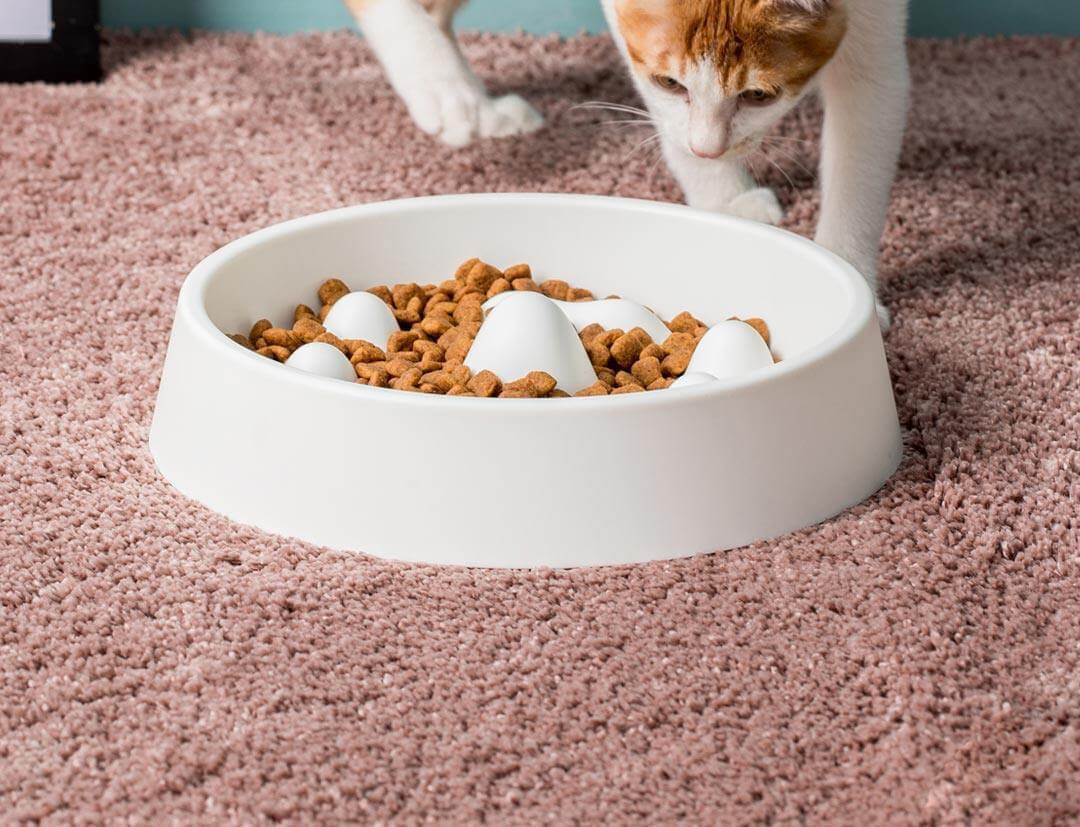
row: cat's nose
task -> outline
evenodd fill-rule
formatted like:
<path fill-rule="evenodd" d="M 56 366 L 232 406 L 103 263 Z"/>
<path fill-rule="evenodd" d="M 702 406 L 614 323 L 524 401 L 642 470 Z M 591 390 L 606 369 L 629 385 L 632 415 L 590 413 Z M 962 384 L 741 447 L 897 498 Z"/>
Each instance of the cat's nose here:
<path fill-rule="evenodd" d="M 726 146 L 722 144 L 715 144 L 702 146 L 691 141 L 690 146 L 691 152 L 696 156 L 705 159 L 717 159 L 724 155 L 726 151 Z"/>

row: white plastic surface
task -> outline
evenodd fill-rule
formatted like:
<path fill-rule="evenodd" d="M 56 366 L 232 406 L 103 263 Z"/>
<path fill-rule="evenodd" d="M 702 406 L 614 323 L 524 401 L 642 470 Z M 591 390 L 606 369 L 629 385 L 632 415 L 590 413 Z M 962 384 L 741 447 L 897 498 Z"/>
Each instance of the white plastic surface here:
<path fill-rule="evenodd" d="M 769 349 L 759 333 L 751 326 L 739 320 L 726 320 L 713 325 L 705 334 L 695 348 L 687 370 L 690 374 L 703 373 L 718 379 L 735 378 L 773 366 L 773 359 Z"/>
<path fill-rule="evenodd" d="M 400 328 L 394 315 L 384 301 L 373 294 L 363 291 L 354 291 L 342 297 L 332 306 L 323 323 L 326 330 L 342 339 L 359 339 L 373 344 L 381 349 L 386 347 L 387 339 Z"/>
<path fill-rule="evenodd" d="M 355 383 L 356 374 L 349 359 L 336 347 L 325 342 L 311 342 L 300 346 L 294 351 L 285 362 L 287 366 L 310 373 Z"/>
<path fill-rule="evenodd" d="M 551 300 L 564 314 L 578 331 L 595 322 L 607 329 L 621 329 L 627 332 L 635 327 L 641 327 L 657 342 L 664 340 L 670 332 L 662 320 L 643 306 L 626 299 L 599 299 L 601 300 L 570 302 L 558 300 Z M 483 307 L 488 313 L 506 299 L 518 293 L 511 291 L 507 291 L 496 295 L 484 302 Z"/>
<path fill-rule="evenodd" d="M 556 379 L 559 387 L 572 394 L 595 383 L 596 376 L 590 360 L 574 327 L 555 302 L 538 292 L 503 292 L 507 298 L 489 311 L 467 355 L 465 365 L 475 373 L 488 369 L 507 382 L 518 379 L 533 371 L 545 371 Z"/>
<path fill-rule="evenodd" d="M 150 449 L 163 475 L 185 494 L 238 521 L 324 545 L 405 560 L 505 567 L 598 565 L 688 556 L 770 538 L 828 518 L 874 493 L 897 467 L 901 455 L 898 423 L 873 301 L 863 279 L 845 263 L 807 240 L 770 227 L 672 205 L 588 196 L 550 195 L 475 195 L 416 199 L 346 208 L 277 225 L 229 244 L 198 265 L 182 286 L 150 435 Z M 526 260 L 539 280 L 555 276 L 603 295 L 616 292 L 669 317 L 685 309 L 710 324 L 734 316 L 765 318 L 782 362 L 748 376 L 658 392 L 572 399 L 485 399 L 432 396 L 355 385 L 291 370 L 240 347 L 223 334 L 245 330 L 258 317 L 289 325 L 296 303 L 309 300 L 323 279 L 339 275 L 355 290 L 390 281 L 438 282 L 473 255 L 503 266 Z M 252 479 L 278 479 L 282 468 L 309 468 L 317 452 L 319 485 L 251 485 Z"/>

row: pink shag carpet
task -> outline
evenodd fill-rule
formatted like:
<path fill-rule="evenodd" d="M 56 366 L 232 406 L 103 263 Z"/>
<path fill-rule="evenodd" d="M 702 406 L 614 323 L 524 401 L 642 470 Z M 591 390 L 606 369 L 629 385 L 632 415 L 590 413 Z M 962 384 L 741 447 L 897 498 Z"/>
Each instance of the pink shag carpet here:
<path fill-rule="evenodd" d="M 307 36 L 110 36 L 102 86 L 0 88 L 0 314 L 0 812 L 5 820 L 177 822 L 364 821 L 506 822 L 1063 823 L 1080 819 L 1080 323 L 1080 41 L 1027 39 L 913 44 L 915 103 L 884 252 L 884 296 L 896 319 L 887 344 L 907 447 L 902 468 L 876 497 L 827 523 L 775 541 L 682 562 L 589 571 L 490 572 L 403 565 L 323 550 L 233 524 L 182 498 L 157 476 L 145 444 L 177 290 L 192 265 L 224 242 L 273 222 L 338 205 L 426 193 L 487 190 L 561 190 L 676 199 L 669 175 L 635 144 L 645 136 L 571 105 L 590 99 L 633 100 L 609 40 L 473 36 L 466 49 L 497 88 L 520 90 L 546 111 L 550 126 L 531 137 L 450 152 L 415 132 L 355 35 Z M 762 172 L 783 194 L 790 228 L 809 233 L 816 215 L 815 144 L 795 141 Z M 818 119 L 809 110 L 786 124 L 785 136 L 813 140 Z M 284 468 L 261 486 L 301 484 L 305 470 Z"/>

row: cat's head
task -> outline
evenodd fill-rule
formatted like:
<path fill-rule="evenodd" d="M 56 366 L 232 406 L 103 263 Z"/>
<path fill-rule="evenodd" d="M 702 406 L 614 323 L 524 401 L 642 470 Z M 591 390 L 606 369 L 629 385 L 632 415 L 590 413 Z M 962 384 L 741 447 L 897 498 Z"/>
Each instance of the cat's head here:
<path fill-rule="evenodd" d="M 846 30 L 846 18 L 841 0 L 615 0 L 616 19 L 639 87 L 661 129 L 676 144 L 701 157 L 714 158 L 747 152 L 800 99 L 812 78 L 835 53 Z"/>

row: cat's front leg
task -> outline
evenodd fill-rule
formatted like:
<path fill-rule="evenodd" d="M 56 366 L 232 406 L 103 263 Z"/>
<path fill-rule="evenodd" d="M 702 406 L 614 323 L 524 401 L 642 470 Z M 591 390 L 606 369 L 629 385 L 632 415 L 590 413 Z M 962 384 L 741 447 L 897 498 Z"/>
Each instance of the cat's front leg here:
<path fill-rule="evenodd" d="M 783 216 L 783 211 L 772 189 L 757 185 L 743 163 L 736 158 L 701 158 L 687 151 L 683 145 L 664 136 L 661 140 L 665 158 L 671 171 L 682 189 L 687 204 L 692 207 L 728 214 L 768 224 L 778 224 Z"/>
<path fill-rule="evenodd" d="M 822 73 L 821 84 L 825 107 L 821 172 L 822 190 L 822 209 L 815 240 L 851 263 L 864 277 L 876 296 L 878 292 L 878 260 L 907 112 L 909 79 L 904 40 L 903 3 L 896 8 L 879 3 L 883 10 L 870 26 L 854 26 L 844 46 Z M 878 302 L 878 314 L 883 328 L 889 327 L 888 310 Z"/>
<path fill-rule="evenodd" d="M 512 95 L 492 98 L 468 65 L 450 31 L 449 20 L 459 3 L 451 0 L 424 0 L 431 13 L 417 0 L 345 0 L 368 42 L 382 65 L 393 88 L 402 99 L 418 128 L 451 146 L 464 146 L 477 138 L 510 136 L 534 131 L 543 124 L 542 116 L 520 96 Z"/>

